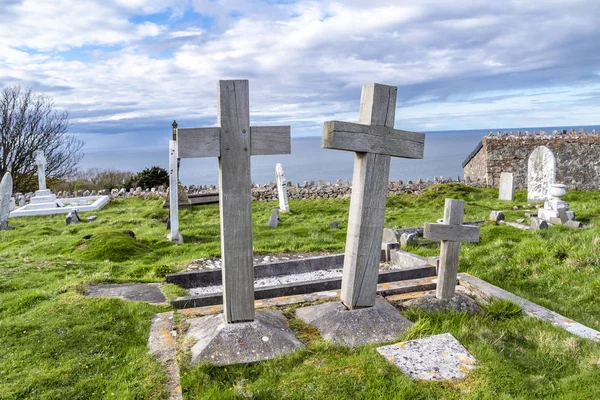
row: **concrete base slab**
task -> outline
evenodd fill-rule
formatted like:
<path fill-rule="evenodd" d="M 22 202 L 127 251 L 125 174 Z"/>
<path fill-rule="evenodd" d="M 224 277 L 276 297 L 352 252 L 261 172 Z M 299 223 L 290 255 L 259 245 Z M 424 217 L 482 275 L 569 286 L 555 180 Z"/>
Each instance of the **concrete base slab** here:
<path fill-rule="evenodd" d="M 433 336 L 377 348 L 378 352 L 390 362 L 398 367 L 407 375 L 414 379 L 427 380 L 438 380 L 461 379 L 465 377 L 467 372 L 475 367 L 476 359 L 449 333 Z"/>
<path fill-rule="evenodd" d="M 40 204 L 30 204 L 17 208 L 9 214 L 10 218 L 29 216 L 65 214 L 75 210 L 79 212 L 85 212 L 97 210 L 103 208 L 110 200 L 109 196 L 87 196 L 89 197 L 71 198 L 60 199 L 60 206 L 57 199 L 56 202 Z"/>
<path fill-rule="evenodd" d="M 319 331 L 323 339 L 334 344 L 343 345 L 354 347 L 372 343 L 379 343 L 392 341 L 411 326 L 412 322 L 402 316 L 397 309 L 386 301 L 378 298 L 374 307 L 349 310 L 339 301 L 301 308 L 296 311 L 296 316 L 306 323 L 315 326 Z"/>
<path fill-rule="evenodd" d="M 89 286 L 87 292 L 87 296 L 96 297 L 113 297 L 125 300 L 138 301 L 143 301 L 152 304 L 160 304 L 166 302 L 166 298 L 160 289 L 159 284 L 155 283 L 130 283 L 128 284 L 102 284 Z"/>
<path fill-rule="evenodd" d="M 304 347 L 289 328 L 287 320 L 280 310 L 264 310 L 256 312 L 254 322 L 227 323 L 223 314 L 215 315 L 189 320 L 189 328 L 186 335 L 196 340 L 191 349 L 192 357 L 191 362 L 193 366 L 200 361 L 220 365 L 225 365 L 256 362 L 271 359 L 291 352 Z"/>
<path fill-rule="evenodd" d="M 480 312 L 480 308 L 477 302 L 468 296 L 460 293 L 456 293 L 451 299 L 447 300 L 438 299 L 434 294 L 430 294 L 404 302 L 403 305 L 409 307 L 415 307 L 427 312 L 437 312 L 456 311 L 476 314 Z"/>

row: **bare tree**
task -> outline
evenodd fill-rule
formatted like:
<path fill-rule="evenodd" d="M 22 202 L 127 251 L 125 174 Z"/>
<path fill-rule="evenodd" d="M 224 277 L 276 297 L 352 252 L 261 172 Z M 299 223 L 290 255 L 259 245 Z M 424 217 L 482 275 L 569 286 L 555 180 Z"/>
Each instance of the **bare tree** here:
<path fill-rule="evenodd" d="M 10 86 L 3 89 L 0 94 L 0 176 L 7 171 L 11 171 L 14 181 L 15 191 L 30 191 L 36 188 L 36 181 L 34 177 L 37 172 L 34 160 L 34 151 L 43 150 L 47 160 L 46 174 L 48 178 L 61 179 L 74 173 L 77 165 L 83 157 L 82 149 L 84 142 L 67 133 L 70 124 L 67 111 L 54 111 L 54 103 L 51 97 L 41 94 L 35 94 L 29 89 L 23 89 L 19 86 Z"/>

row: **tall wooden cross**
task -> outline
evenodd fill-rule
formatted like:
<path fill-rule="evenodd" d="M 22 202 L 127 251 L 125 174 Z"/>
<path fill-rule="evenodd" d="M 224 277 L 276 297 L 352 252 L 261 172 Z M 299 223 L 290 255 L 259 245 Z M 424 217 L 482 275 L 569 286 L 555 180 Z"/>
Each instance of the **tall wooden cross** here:
<path fill-rule="evenodd" d="M 457 274 L 460 249 L 460 242 L 479 242 L 479 227 L 475 226 L 462 225 L 464 213 L 464 200 L 446 199 L 445 203 L 443 224 L 429 223 L 425 223 L 424 228 L 424 237 L 433 240 L 441 240 L 440 259 L 436 292 L 436 298 L 444 300 L 449 300 L 454 296 L 457 279 Z"/>
<path fill-rule="evenodd" d="M 341 299 L 349 309 L 375 306 L 378 273 L 388 185 L 390 161 L 391 156 L 416 159 L 423 158 L 424 146 L 424 134 L 393 129 L 395 118 L 397 87 L 369 83 L 362 88 L 359 120 L 359 124 L 337 121 L 325 122 L 322 143 L 323 148 L 352 151 L 356 153 L 355 157 L 351 199 L 342 282 Z"/>
<path fill-rule="evenodd" d="M 251 127 L 249 117 L 249 87 L 248 80 L 227 80 L 218 82 L 217 97 L 217 127 L 178 129 L 177 134 L 178 152 L 179 158 L 219 157 L 219 192 L 224 315 L 229 323 L 254 320 L 254 270 L 253 261 L 250 156 L 259 155 L 290 154 L 291 150 L 290 136 L 291 126 Z"/>

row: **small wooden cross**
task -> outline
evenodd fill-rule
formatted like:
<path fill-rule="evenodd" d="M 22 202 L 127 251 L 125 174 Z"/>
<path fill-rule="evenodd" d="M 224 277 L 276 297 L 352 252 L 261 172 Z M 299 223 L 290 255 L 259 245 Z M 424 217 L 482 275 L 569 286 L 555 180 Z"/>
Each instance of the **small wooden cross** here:
<path fill-rule="evenodd" d="M 338 121 L 324 122 L 322 148 L 351 151 L 355 152 L 354 170 L 341 294 L 341 299 L 349 309 L 375 306 L 377 285 L 389 174 L 390 156 L 418 159 L 423 158 L 425 134 L 393 129 L 395 118 L 397 87 L 369 83 L 362 88 L 359 120 L 358 124 Z"/>
<path fill-rule="evenodd" d="M 252 223 L 250 155 L 287 154 L 291 153 L 290 126 L 250 127 L 249 108 L 249 87 L 248 80 L 223 80 L 218 82 L 217 97 L 217 127 L 177 129 L 178 154 L 180 158 L 219 157 L 219 192 L 224 315 L 229 323 L 254 320 L 254 266 L 252 240 Z"/>
<path fill-rule="evenodd" d="M 446 199 L 445 203 L 443 224 L 429 223 L 425 223 L 424 228 L 424 237 L 433 240 L 441 240 L 440 259 L 436 292 L 436 298 L 444 300 L 449 300 L 454 296 L 457 277 L 458 264 L 460 251 L 460 242 L 479 242 L 480 232 L 479 227 L 475 226 L 462 225 L 464 213 L 464 201 L 453 199 Z"/>

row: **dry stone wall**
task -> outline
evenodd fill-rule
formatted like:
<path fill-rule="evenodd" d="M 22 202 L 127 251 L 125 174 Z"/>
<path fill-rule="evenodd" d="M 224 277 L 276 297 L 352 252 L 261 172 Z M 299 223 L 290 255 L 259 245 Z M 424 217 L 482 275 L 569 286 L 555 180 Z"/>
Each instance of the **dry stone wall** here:
<path fill-rule="evenodd" d="M 566 184 L 568 189 L 593 190 L 600 188 L 600 134 L 595 131 L 588 133 L 582 129 L 577 132 L 575 130 L 558 132 L 554 131 L 551 135 L 544 132 L 514 132 L 487 136 L 483 138 L 481 148 L 477 153 L 464 167 L 464 175 L 467 183 L 476 183 L 495 187 L 499 185 L 501 172 L 514 172 L 516 189 L 527 189 L 527 182 L 528 160 L 530 155 L 537 146 L 546 146 L 551 150 L 556 158 L 556 182 Z"/>

